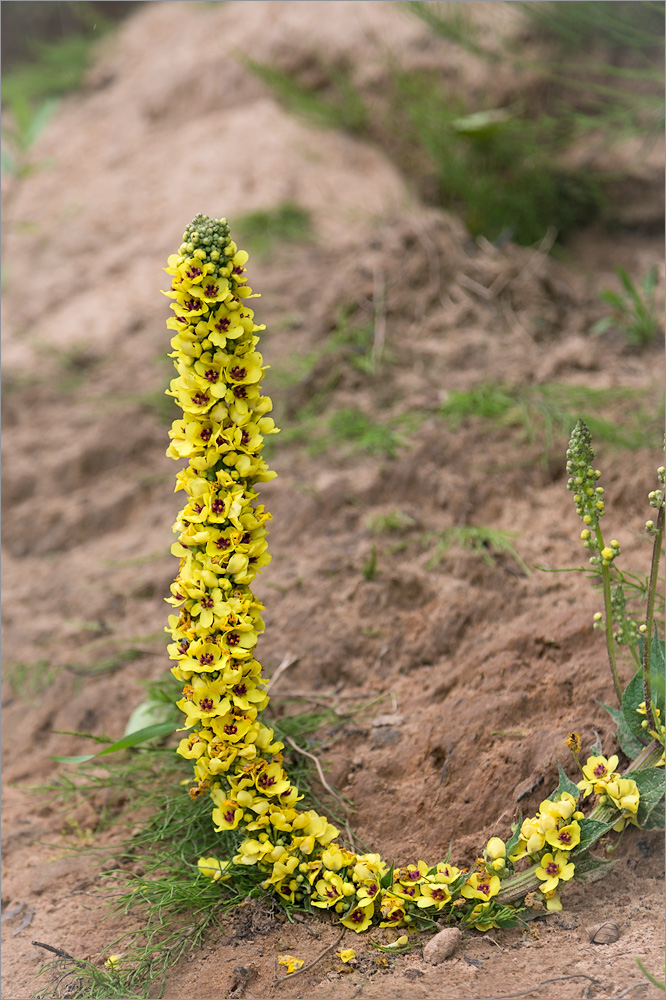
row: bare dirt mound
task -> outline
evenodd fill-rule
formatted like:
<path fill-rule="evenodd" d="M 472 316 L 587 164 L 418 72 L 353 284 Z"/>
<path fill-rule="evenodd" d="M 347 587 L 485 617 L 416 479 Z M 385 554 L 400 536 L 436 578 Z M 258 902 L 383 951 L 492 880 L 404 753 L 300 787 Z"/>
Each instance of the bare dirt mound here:
<path fill-rule="evenodd" d="M 575 266 L 553 260 L 547 250 L 472 243 L 455 217 L 415 205 L 402 176 L 377 148 L 342 133 L 317 130 L 289 116 L 244 65 L 238 51 L 307 72 L 306 55 L 324 50 L 351 68 L 360 87 L 381 87 L 381 51 L 400 42 L 406 59 L 435 61 L 450 50 L 392 2 L 147 4 L 107 43 L 83 93 L 65 101 L 33 154 L 43 168 L 5 187 L 5 370 L 4 691 L 3 930 L 5 996 L 31 998 L 43 955 L 29 943 L 37 939 L 94 962 L 129 921 L 106 922 L 89 893 L 99 885 L 98 865 L 72 848 L 113 841 L 114 831 L 98 832 L 99 802 L 65 813 L 26 790 L 54 774 L 53 754 L 86 752 L 89 744 L 56 731 L 92 731 L 118 737 L 143 693 L 139 682 L 165 672 L 164 599 L 175 572 L 170 530 L 179 503 L 171 492 L 175 467 L 166 457 L 168 347 L 160 268 L 196 211 L 233 217 L 290 200 L 311 212 L 316 236 L 311 244 L 275 247 L 272 259 L 251 260 L 250 283 L 260 292 L 268 386 L 284 429 L 269 458 L 280 477 L 261 492 L 272 517 L 272 563 L 256 588 L 267 609 L 260 654 L 270 675 L 288 652 L 298 657 L 274 687 L 276 716 L 292 710 L 294 692 L 339 708 L 349 695 L 364 696 L 373 709 L 329 728 L 322 752 L 329 780 L 355 804 L 349 820 L 359 841 L 397 862 L 445 857 L 472 863 L 489 835 L 505 836 L 520 811 L 531 814 L 556 781 L 558 759 L 568 765 L 564 736 L 577 729 L 588 747 L 598 733 L 610 753 L 613 726 L 599 703 L 613 696 L 601 637 L 590 628 L 599 601 L 581 574 L 551 575 L 528 570 L 534 563 L 554 569 L 580 564 L 579 526 L 566 490 L 562 435 L 531 437 L 511 420 L 444 419 L 452 395 L 492 383 L 528 392 L 555 385 L 602 392 L 606 416 L 631 430 L 639 404 L 647 415 L 658 407 L 661 345 L 630 352 L 620 338 L 593 339 L 589 327 L 601 315 L 597 292 L 616 263 L 639 275 L 662 256 L 661 240 L 642 233 L 616 239 L 612 254 L 595 234 L 580 242 Z M 275 981 L 277 953 L 315 957 L 338 938 L 324 919 L 295 923 L 253 901 L 227 921 L 227 930 L 169 973 L 166 997 L 467 998 L 531 992 L 553 997 L 657 997 L 635 967 L 636 954 L 658 975 L 663 962 L 663 855 L 660 835 L 629 830 L 614 855 L 616 867 L 604 880 L 568 893 L 562 914 L 490 940 L 470 933 L 442 971 L 423 962 L 420 949 L 389 959 L 349 932 L 341 945 L 359 952 L 358 966 L 342 968 L 333 951 L 292 983 Z M 597 448 L 610 515 L 626 566 L 646 572 L 649 554 L 640 532 L 660 455 L 645 415 L 646 445 L 631 451 Z M 489 527 L 507 544 L 470 551 L 455 543 L 456 530 Z M 622 931 L 615 943 L 591 945 L 586 929 L 611 915 Z M 494 17 L 495 4 L 478 4 L 478 17 Z"/>

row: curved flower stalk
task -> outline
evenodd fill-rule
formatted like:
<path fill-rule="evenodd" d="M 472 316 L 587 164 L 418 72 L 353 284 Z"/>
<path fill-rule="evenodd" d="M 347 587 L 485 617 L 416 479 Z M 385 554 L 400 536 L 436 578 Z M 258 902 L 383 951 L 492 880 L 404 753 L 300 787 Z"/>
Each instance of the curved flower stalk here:
<path fill-rule="evenodd" d="M 359 933 L 374 924 L 387 927 L 457 921 L 480 930 L 514 924 L 522 907 L 511 905 L 530 891 L 547 909 L 560 909 L 559 888 L 585 869 L 586 848 L 613 825 L 635 820 L 641 793 L 632 779 L 623 779 L 613 770 L 618 758 L 588 760 L 580 787 L 566 780 L 506 842 L 494 836 L 471 871 L 443 861 L 431 866 L 422 860 L 396 869 L 376 854 L 357 854 L 338 843 L 339 831 L 322 814 L 297 808 L 301 795 L 283 767 L 282 744 L 258 717 L 268 702 L 263 669 L 254 652 L 265 623 L 250 584 L 268 560 L 265 525 L 271 517 L 258 502 L 257 485 L 274 477 L 261 456 L 264 435 L 275 433 L 271 400 L 260 392 L 265 365 L 257 347 L 261 326 L 255 324 L 245 270 L 248 255 L 231 240 L 226 222 L 198 215 L 186 231 L 178 253 L 168 259 L 173 315 L 168 321 L 176 373 L 169 390 L 184 413 L 172 425 L 168 455 L 189 462 L 177 475 L 176 488 L 188 496 L 173 528 L 178 538 L 171 549 L 181 562 L 168 602 L 175 608 L 168 625 L 173 676 L 183 685 L 180 707 L 187 732 L 177 752 L 193 762 L 192 798 L 208 793 L 213 803 L 212 817 L 218 832 L 238 830 L 239 846 L 233 859 L 201 858 L 198 870 L 223 885 L 233 878 L 235 866 L 254 866 L 264 874 L 263 884 L 287 903 L 332 911 L 343 925 Z M 585 820 L 578 797 L 601 792 L 611 807 L 607 822 Z M 524 873 L 515 870 L 524 857 L 531 865 Z"/>

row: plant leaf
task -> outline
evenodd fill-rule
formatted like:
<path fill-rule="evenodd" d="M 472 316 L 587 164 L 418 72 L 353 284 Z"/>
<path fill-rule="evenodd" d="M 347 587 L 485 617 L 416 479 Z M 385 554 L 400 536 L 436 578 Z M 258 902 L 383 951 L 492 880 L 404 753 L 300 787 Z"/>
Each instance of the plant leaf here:
<path fill-rule="evenodd" d="M 71 756 L 52 756 L 51 759 L 57 762 L 78 764 L 104 755 L 117 752 L 175 732 L 178 728 L 177 724 L 170 722 L 162 722 L 144 728 L 127 735 L 104 749 L 95 754 Z"/>
<path fill-rule="evenodd" d="M 628 728 L 632 735 L 644 745 L 649 741 L 641 724 L 645 716 L 638 713 L 637 709 L 644 700 L 642 670 L 639 670 L 628 684 L 623 695 L 622 704 L 623 717 Z"/>
<path fill-rule="evenodd" d="M 591 854 L 587 853 L 575 861 L 576 871 L 576 879 L 583 882 L 595 880 L 605 873 L 598 870 L 606 868 L 614 863 L 612 861 L 600 858 Z M 593 876 L 587 879 L 586 876 Z"/>
<path fill-rule="evenodd" d="M 666 825 L 666 817 L 664 805 L 664 799 L 662 798 L 650 813 L 645 821 L 641 825 L 641 829 L 647 830 L 654 829 L 664 829 Z"/>
<path fill-rule="evenodd" d="M 558 786 L 549 798 L 553 801 L 564 792 L 568 792 L 577 799 L 580 797 L 580 790 L 574 782 L 568 778 L 559 762 L 558 763 L 558 768 L 560 780 Z"/>
<path fill-rule="evenodd" d="M 621 750 L 630 760 L 636 757 L 644 749 L 644 745 L 631 733 L 626 723 L 622 710 L 600 703 L 603 708 L 611 715 L 617 726 L 617 732 L 618 740 Z"/>
<path fill-rule="evenodd" d="M 580 844 L 575 849 L 575 853 L 572 852 L 574 859 L 579 852 L 581 853 L 590 847 L 614 825 L 619 817 L 619 812 L 611 821 L 606 822 L 590 819 L 583 819 L 579 821 L 581 836 Z"/>
<path fill-rule="evenodd" d="M 636 771 L 629 772 L 624 776 L 635 781 L 640 793 L 640 800 L 636 818 L 640 827 L 644 827 L 650 819 L 653 812 L 657 811 L 664 797 L 664 769 L 655 767 L 649 767 Z"/>

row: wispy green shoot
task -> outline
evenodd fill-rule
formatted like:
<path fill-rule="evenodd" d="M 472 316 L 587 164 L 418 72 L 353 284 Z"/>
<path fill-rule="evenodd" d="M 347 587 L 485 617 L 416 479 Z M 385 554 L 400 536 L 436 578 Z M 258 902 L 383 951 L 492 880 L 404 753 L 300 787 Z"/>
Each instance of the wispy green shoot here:
<path fill-rule="evenodd" d="M 431 554 L 427 564 L 427 568 L 433 568 L 441 562 L 453 546 L 458 546 L 478 556 L 488 565 L 495 565 L 497 556 L 501 554 L 508 555 L 525 574 L 529 574 L 529 569 L 517 552 L 513 544 L 516 533 L 486 526 L 461 526 L 448 528 L 438 532 L 423 533 L 423 543 L 431 547 Z"/>
<path fill-rule="evenodd" d="M 600 335 L 612 328 L 618 329 L 631 346 L 644 347 L 652 342 L 661 330 L 662 323 L 656 307 L 655 295 L 657 283 L 657 267 L 651 268 L 638 286 L 624 268 L 617 267 L 616 271 L 623 290 L 619 292 L 607 289 L 600 293 L 601 300 L 610 307 L 610 312 L 593 326 L 593 333 Z"/>

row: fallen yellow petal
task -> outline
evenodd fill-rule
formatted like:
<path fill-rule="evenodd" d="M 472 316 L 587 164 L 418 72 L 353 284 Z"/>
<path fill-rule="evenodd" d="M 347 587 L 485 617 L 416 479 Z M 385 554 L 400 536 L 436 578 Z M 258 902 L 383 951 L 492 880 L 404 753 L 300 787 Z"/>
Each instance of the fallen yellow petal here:
<path fill-rule="evenodd" d="M 293 973 L 303 967 L 305 961 L 290 955 L 278 955 L 278 964 L 286 966 L 288 975 Z"/>
<path fill-rule="evenodd" d="M 356 953 L 354 949 L 344 949 L 335 953 L 340 958 L 343 963 L 347 963 L 356 958 Z"/>

